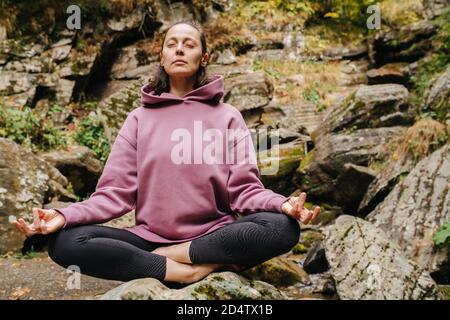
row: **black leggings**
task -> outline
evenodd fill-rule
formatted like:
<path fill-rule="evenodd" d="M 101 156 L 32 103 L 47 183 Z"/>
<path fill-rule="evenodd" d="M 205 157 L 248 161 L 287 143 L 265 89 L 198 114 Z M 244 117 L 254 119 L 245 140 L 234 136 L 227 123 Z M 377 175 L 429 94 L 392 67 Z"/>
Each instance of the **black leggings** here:
<path fill-rule="evenodd" d="M 48 252 L 52 260 L 66 268 L 71 265 L 79 266 L 81 273 L 100 278 L 112 280 L 127 281 L 134 279 L 152 277 L 164 282 L 166 271 L 166 257 L 149 252 L 159 247 L 173 244 L 166 244 L 150 242 L 126 230 L 97 225 L 84 225 L 60 230 L 50 236 Z M 199 238 L 193 240 L 190 246 L 189 255 L 193 264 L 237 264 L 248 268 L 256 265 L 287 252 L 299 242 L 300 228 L 296 220 L 282 213 L 260 212 L 242 217 L 231 223 Z"/>

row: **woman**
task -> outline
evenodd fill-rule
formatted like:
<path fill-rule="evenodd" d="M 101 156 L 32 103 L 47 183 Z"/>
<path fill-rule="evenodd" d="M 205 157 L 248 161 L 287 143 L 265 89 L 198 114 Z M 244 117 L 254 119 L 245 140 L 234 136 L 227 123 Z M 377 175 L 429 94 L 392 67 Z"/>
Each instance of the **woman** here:
<path fill-rule="evenodd" d="M 251 136 L 239 111 L 232 106 L 219 101 L 223 95 L 223 76 L 206 77 L 205 70 L 209 57 L 203 32 L 194 23 L 180 22 L 170 27 L 165 34 L 160 55 L 160 69 L 155 79 L 141 88 L 142 106 L 130 112 L 118 134 L 94 193 L 86 200 L 62 209 L 33 209 L 34 222 L 29 225 L 22 219 L 14 223 L 19 230 L 28 236 L 38 233 L 51 234 L 49 244 L 49 257 L 62 266 L 77 265 L 82 273 L 100 278 L 126 281 L 138 278 L 152 277 L 171 284 L 196 282 L 215 270 L 242 270 L 289 251 L 299 240 L 300 229 L 298 221 L 307 224 L 320 213 L 319 206 L 312 211 L 303 207 L 307 195 L 303 193 L 298 197 L 285 197 L 265 188 L 259 179 L 257 164 L 246 159 L 255 159 L 254 147 L 242 149 L 241 144 Z M 213 163 L 205 161 L 208 156 L 204 149 L 198 149 L 202 129 L 207 133 L 241 132 L 245 134 L 233 142 L 233 149 L 244 154 L 246 161 L 235 163 Z M 136 208 L 136 226 L 124 229 L 95 225 L 119 217 Z M 218 147 L 217 155 L 222 156 Z"/>

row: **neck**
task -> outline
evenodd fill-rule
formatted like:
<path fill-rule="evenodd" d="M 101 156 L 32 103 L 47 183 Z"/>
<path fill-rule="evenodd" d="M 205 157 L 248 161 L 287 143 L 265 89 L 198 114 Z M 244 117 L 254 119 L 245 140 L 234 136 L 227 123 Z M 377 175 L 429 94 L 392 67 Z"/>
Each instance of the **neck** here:
<path fill-rule="evenodd" d="M 170 77 L 169 81 L 170 83 L 170 93 L 176 96 L 181 97 L 193 90 L 195 79 L 195 74 L 194 76 L 188 77 Z"/>

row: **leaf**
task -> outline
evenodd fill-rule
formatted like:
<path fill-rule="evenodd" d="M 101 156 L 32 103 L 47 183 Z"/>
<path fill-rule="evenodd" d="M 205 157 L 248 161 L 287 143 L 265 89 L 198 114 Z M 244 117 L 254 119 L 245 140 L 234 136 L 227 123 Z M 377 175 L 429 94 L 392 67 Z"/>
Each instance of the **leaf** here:
<path fill-rule="evenodd" d="M 25 295 L 31 292 L 31 288 L 27 288 L 28 287 L 24 288 L 19 288 L 10 295 L 9 299 L 14 300 L 19 300 Z"/>
<path fill-rule="evenodd" d="M 434 237 L 434 241 L 437 246 L 438 246 L 442 245 L 446 243 L 450 244 L 450 222 L 446 222 L 435 234 Z"/>
<path fill-rule="evenodd" d="M 327 18 L 332 18 L 334 19 L 339 18 L 339 14 L 335 12 L 329 12 L 325 14 L 324 17 Z"/>

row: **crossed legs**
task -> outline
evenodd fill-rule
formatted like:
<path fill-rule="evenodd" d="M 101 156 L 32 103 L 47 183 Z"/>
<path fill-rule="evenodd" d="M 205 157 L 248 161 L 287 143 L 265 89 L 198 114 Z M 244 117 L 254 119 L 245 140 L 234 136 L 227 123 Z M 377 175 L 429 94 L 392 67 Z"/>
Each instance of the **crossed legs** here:
<path fill-rule="evenodd" d="M 51 235 L 49 245 L 49 256 L 57 263 L 66 268 L 71 265 L 77 265 L 83 274 L 110 280 L 128 281 L 133 279 L 150 277 L 167 282 L 189 283 L 196 282 L 215 270 L 238 270 L 238 266 L 247 268 L 289 251 L 298 242 L 300 230 L 297 220 L 280 213 L 258 212 L 241 218 L 232 223 L 194 240 L 178 244 L 165 246 L 159 243 L 149 242 L 126 230 L 96 225 L 79 226 L 61 230 Z"/>

